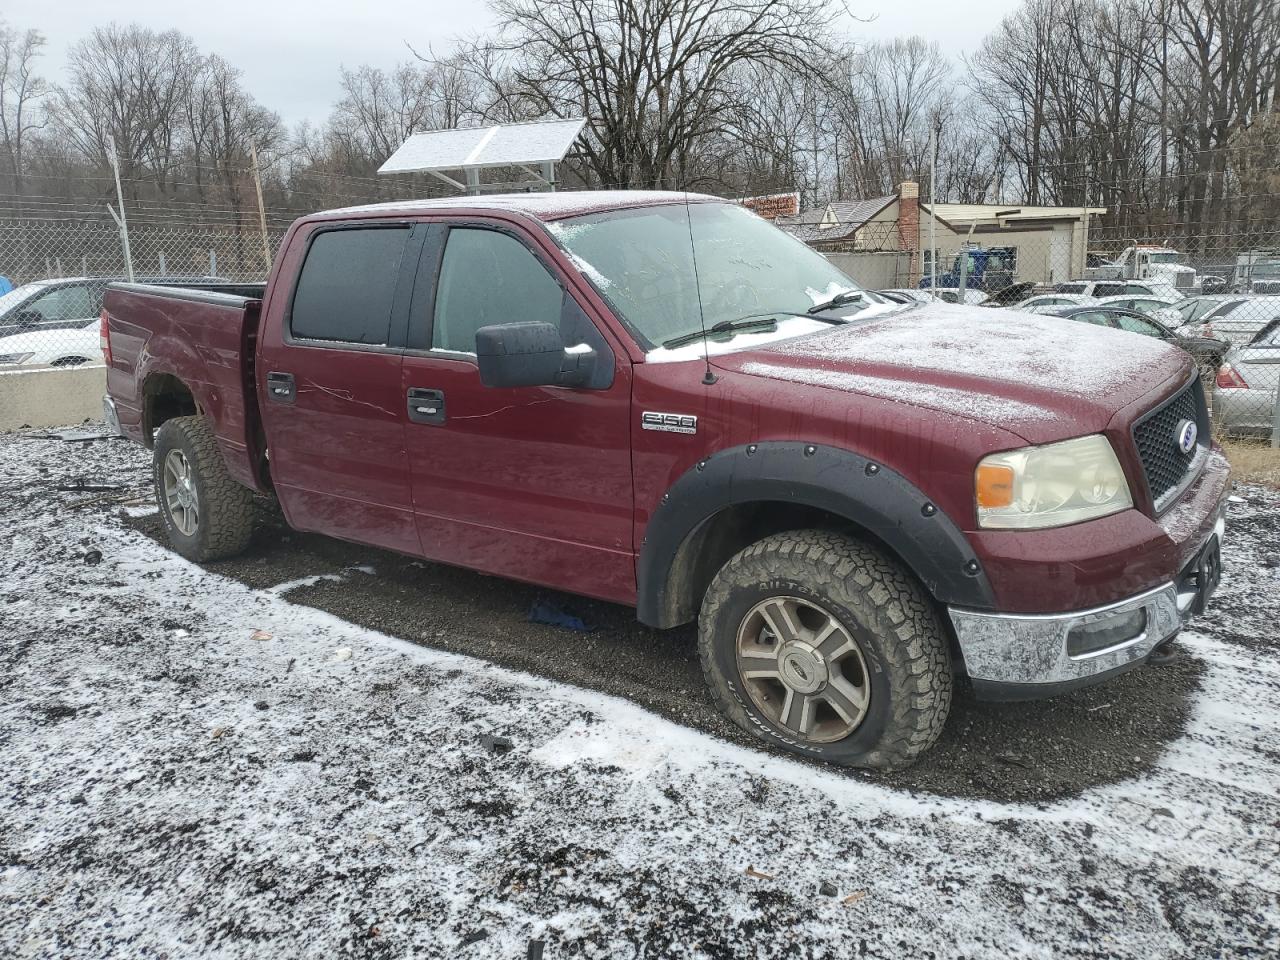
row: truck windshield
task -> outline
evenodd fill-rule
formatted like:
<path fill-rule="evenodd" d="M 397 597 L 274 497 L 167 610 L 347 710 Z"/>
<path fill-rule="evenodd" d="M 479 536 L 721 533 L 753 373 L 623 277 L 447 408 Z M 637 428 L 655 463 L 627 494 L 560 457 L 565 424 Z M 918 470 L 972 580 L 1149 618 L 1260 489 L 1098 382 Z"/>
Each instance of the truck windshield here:
<path fill-rule="evenodd" d="M 577 217 L 548 224 L 552 235 L 648 349 L 694 332 L 747 317 L 798 314 L 858 286 L 821 255 L 749 211 L 733 204 L 700 202 L 639 208 Z M 883 301 L 871 293 L 836 307 L 844 315 Z"/>

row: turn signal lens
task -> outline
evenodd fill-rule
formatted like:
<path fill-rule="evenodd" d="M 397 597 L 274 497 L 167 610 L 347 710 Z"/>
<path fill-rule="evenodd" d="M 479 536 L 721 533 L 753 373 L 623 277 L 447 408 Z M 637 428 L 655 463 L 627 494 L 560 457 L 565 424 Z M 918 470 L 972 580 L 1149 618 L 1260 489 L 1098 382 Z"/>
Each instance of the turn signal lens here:
<path fill-rule="evenodd" d="M 977 502 L 980 507 L 987 508 L 1007 507 L 1013 504 L 1015 474 L 1011 466 L 997 464 L 980 464 L 977 470 L 975 485 Z"/>

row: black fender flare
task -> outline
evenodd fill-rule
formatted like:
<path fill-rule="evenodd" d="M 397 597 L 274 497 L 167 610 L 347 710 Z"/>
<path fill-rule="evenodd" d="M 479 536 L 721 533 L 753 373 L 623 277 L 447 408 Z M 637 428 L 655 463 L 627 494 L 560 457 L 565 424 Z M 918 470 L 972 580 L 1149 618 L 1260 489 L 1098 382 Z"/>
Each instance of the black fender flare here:
<path fill-rule="evenodd" d="M 977 609 L 994 609 L 994 596 L 985 572 L 961 529 L 917 487 L 892 468 L 843 449 L 813 443 L 777 441 L 739 446 L 716 453 L 684 473 L 661 499 L 648 524 L 637 562 L 637 612 L 640 622 L 657 627 L 673 626 L 689 618 L 679 614 L 675 595 L 680 577 L 689 571 L 677 569 L 681 548 L 705 523 L 727 507 L 756 502 L 782 502 L 820 509 L 845 519 L 890 547 L 939 602 Z"/>

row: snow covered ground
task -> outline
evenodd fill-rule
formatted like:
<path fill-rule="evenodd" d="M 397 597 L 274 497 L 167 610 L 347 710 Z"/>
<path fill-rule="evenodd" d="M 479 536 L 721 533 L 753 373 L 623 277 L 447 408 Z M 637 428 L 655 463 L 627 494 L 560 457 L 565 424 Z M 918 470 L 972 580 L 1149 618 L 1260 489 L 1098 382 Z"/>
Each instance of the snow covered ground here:
<path fill-rule="evenodd" d="M 1004 803 L 925 794 L 747 749 L 667 721 L 623 700 L 385 636 L 289 600 L 293 584 L 257 590 L 184 562 L 125 522 L 146 507 L 119 503 L 146 475 L 144 452 L 124 443 L 75 444 L 0 436 L 0 957 L 527 957 L 594 957 L 1276 957 L 1280 939 L 1280 496 L 1246 488 L 1232 510 L 1219 608 L 1184 645 L 1204 666 L 1187 729 L 1134 777 L 1048 803 Z M 119 490 L 56 490 L 75 477 Z M 357 592 L 368 570 L 339 574 Z"/>

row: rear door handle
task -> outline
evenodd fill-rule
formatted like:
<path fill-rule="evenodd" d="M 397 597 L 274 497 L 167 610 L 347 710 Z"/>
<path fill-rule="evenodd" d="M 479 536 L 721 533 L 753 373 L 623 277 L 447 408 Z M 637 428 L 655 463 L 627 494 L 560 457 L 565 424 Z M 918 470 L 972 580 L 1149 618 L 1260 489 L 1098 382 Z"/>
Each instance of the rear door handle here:
<path fill-rule="evenodd" d="M 434 389 L 420 388 L 409 388 L 407 392 L 407 410 L 410 421 L 419 423 L 440 425 L 445 423 L 445 400 L 443 391 Z"/>
<path fill-rule="evenodd" d="M 296 398 L 296 389 L 294 377 L 291 373 L 277 372 L 268 372 L 266 379 L 268 398 L 275 402 L 289 404 L 295 403 Z"/>

